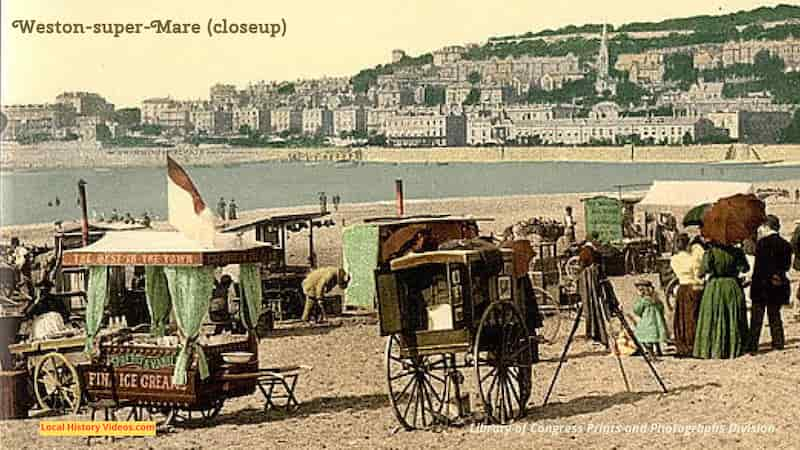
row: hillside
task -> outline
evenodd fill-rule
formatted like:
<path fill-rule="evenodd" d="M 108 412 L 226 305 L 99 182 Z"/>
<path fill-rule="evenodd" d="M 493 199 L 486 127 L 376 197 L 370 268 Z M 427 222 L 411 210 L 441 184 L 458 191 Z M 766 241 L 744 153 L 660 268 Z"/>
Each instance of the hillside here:
<path fill-rule="evenodd" d="M 684 18 L 669 19 L 659 22 L 637 22 L 621 25 L 616 28 L 608 26 L 610 33 L 609 52 L 612 65 L 620 53 L 638 53 L 653 49 L 721 43 L 736 40 L 781 40 L 789 38 L 800 38 L 800 6 L 788 5 L 779 5 L 774 7 L 765 7 L 718 16 L 707 15 Z M 496 57 L 500 58 L 528 56 L 564 56 L 570 53 L 579 57 L 584 64 L 594 60 L 599 47 L 598 33 L 602 30 L 602 24 L 587 24 L 579 26 L 571 25 L 555 30 L 546 30 L 514 36 L 490 37 L 484 45 L 473 47 L 464 55 L 465 59 L 480 60 Z M 380 65 L 361 71 L 352 78 L 356 92 L 363 92 L 375 83 L 378 75 L 392 74 L 405 68 L 430 64 L 432 57 L 430 52 L 416 57 L 406 57 L 396 63 Z"/>

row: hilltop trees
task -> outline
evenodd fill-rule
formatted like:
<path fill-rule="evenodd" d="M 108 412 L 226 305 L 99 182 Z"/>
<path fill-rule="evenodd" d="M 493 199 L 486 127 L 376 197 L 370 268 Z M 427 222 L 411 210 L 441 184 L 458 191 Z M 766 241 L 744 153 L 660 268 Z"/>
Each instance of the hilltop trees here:
<path fill-rule="evenodd" d="M 664 76 L 665 80 L 678 82 L 681 89 L 686 90 L 697 81 L 697 72 L 693 64 L 693 57 L 689 54 L 683 53 L 669 54 L 665 59 L 665 72 Z"/>
<path fill-rule="evenodd" d="M 795 111 L 792 122 L 781 133 L 781 143 L 800 143 L 800 109 Z"/>

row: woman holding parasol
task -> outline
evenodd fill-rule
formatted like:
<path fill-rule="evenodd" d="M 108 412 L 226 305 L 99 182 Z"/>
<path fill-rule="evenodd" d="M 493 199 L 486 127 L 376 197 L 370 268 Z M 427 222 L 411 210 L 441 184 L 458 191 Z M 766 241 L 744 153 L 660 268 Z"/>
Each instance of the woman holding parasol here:
<path fill-rule="evenodd" d="M 711 243 L 703 257 L 702 270 L 709 276 L 700 305 L 693 353 L 694 357 L 721 359 L 738 357 L 744 353 L 747 340 L 748 327 L 744 292 L 739 279 L 739 275 L 749 270 L 749 265 L 742 249 L 734 245 L 748 238 L 752 237 L 757 229 L 766 219 L 764 203 L 753 195 L 744 195 L 740 194 L 717 201 L 705 214 L 701 231 L 704 238 Z"/>

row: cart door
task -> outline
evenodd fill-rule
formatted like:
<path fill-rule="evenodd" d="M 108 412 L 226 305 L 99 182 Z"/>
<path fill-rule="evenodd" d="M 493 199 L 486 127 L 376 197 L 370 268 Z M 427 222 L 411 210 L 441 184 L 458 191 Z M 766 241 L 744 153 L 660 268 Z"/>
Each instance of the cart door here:
<path fill-rule="evenodd" d="M 380 331 L 382 336 L 400 333 L 403 329 L 397 278 L 394 273 L 384 273 L 376 272 L 376 289 L 378 301 L 378 311 L 380 322 Z"/>

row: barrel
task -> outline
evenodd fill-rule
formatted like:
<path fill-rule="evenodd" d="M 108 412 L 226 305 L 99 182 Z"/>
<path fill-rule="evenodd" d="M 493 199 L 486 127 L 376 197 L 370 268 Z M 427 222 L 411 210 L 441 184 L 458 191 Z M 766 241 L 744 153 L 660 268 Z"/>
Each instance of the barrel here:
<path fill-rule="evenodd" d="M 0 420 L 27 418 L 29 409 L 33 403 L 33 399 L 28 387 L 28 373 L 25 371 L 0 371 Z"/>

